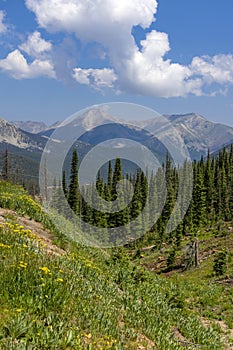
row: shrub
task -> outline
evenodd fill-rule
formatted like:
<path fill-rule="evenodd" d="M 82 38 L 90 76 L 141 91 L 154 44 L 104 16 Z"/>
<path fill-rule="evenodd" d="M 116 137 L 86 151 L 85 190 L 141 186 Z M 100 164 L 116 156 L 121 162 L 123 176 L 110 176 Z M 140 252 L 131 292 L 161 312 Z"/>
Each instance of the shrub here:
<path fill-rule="evenodd" d="M 227 252 L 225 251 L 220 251 L 214 260 L 214 263 L 213 268 L 216 275 L 219 276 L 223 275 L 226 271 L 227 265 Z"/>

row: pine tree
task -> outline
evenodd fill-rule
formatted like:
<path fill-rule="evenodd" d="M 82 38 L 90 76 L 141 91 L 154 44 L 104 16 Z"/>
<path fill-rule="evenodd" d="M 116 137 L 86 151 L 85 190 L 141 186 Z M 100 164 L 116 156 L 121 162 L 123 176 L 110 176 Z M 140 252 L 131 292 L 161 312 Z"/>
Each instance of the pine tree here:
<path fill-rule="evenodd" d="M 122 172 L 122 167 L 120 158 L 116 158 L 114 171 L 113 175 L 112 184 L 112 200 L 115 200 L 117 197 L 116 187 L 118 182 L 123 179 Z M 110 175 L 109 176 L 110 178 Z"/>
<path fill-rule="evenodd" d="M 66 205 L 66 201 L 64 198 L 63 190 L 61 181 L 59 180 L 58 186 L 55 178 L 54 182 L 53 191 L 53 203 L 54 207 L 58 212 L 60 214 L 65 215 L 66 213 L 66 209 L 65 211 Z"/>
<path fill-rule="evenodd" d="M 213 207 L 214 193 L 213 182 L 214 184 L 214 176 L 209 148 L 208 150 L 207 159 L 206 161 L 204 173 L 204 183 L 206 202 L 206 207 L 208 210 L 208 221 L 212 222 L 214 217 Z"/>
<path fill-rule="evenodd" d="M 97 227 L 101 227 L 103 228 L 107 227 L 106 213 L 105 210 L 104 206 L 102 206 L 101 205 L 100 210 L 95 210 L 95 223 Z M 105 187 L 103 177 L 102 179 L 101 175 L 99 170 L 97 177 L 96 186 L 97 192 L 99 197 L 103 200 L 105 199 L 105 190 L 104 192 Z"/>
<path fill-rule="evenodd" d="M 6 147 L 4 156 L 4 160 L 3 171 L 2 176 L 5 181 L 8 181 L 9 179 L 9 158 L 8 147 Z"/>
<path fill-rule="evenodd" d="M 228 174 L 228 178 L 227 180 L 228 184 L 229 202 L 229 209 L 232 214 L 233 212 L 233 144 L 232 144 L 230 149 L 229 156 L 229 161 L 228 165 L 229 169 Z"/>
<path fill-rule="evenodd" d="M 220 251 L 214 260 L 214 262 L 213 269 L 217 276 L 223 275 L 226 271 L 227 267 L 227 252 L 225 251 Z"/>
<path fill-rule="evenodd" d="M 106 192 L 111 195 L 112 191 L 112 187 L 113 175 L 111 161 L 109 161 L 108 170 L 108 175 L 107 186 L 107 190 Z M 105 200 L 111 200 L 111 198 L 109 197 Z"/>
<path fill-rule="evenodd" d="M 149 191 L 148 195 L 149 209 L 149 217 L 148 219 L 150 223 L 154 223 L 154 222 L 156 219 L 156 215 L 158 212 L 158 202 L 157 193 L 156 178 L 153 172 L 152 173 L 149 182 Z"/>
<path fill-rule="evenodd" d="M 203 161 L 202 159 L 199 163 L 195 162 L 194 163 L 194 178 L 193 199 L 193 222 L 196 228 L 198 228 L 202 226 L 205 222 L 206 218 L 206 200 L 204 182 L 204 170 Z"/>
<path fill-rule="evenodd" d="M 52 194 L 52 205 L 55 209 L 56 208 L 58 200 L 57 195 L 57 180 L 55 177 L 53 181 Z"/>
<path fill-rule="evenodd" d="M 71 170 L 70 181 L 68 198 L 68 202 L 71 208 L 75 214 L 78 214 L 79 212 L 80 207 L 79 204 L 79 192 L 78 173 L 78 154 L 76 149 L 74 149 L 72 156 Z"/>
<path fill-rule="evenodd" d="M 170 158 L 168 154 L 167 153 L 165 168 L 165 176 L 167 189 L 167 193 L 165 205 L 162 214 L 162 220 L 165 227 L 171 215 L 172 211 L 174 207 L 176 195 L 176 174 L 172 166 L 172 163 Z M 169 237 L 172 238 L 172 234 L 170 231 Z"/>
<path fill-rule="evenodd" d="M 122 167 L 121 160 L 120 158 L 116 158 L 114 170 L 112 178 L 111 198 L 111 202 L 117 200 L 117 203 L 121 204 L 120 203 L 120 198 L 122 201 L 122 195 L 121 193 L 117 193 L 117 183 L 123 179 L 122 172 Z M 109 220 L 110 226 L 114 227 L 118 227 L 121 226 L 122 218 L 122 214 L 118 209 L 114 203 L 112 207 L 114 211 L 110 216 Z M 108 175 L 108 183 L 111 184 L 111 167 L 109 168 L 110 172 Z"/>
<path fill-rule="evenodd" d="M 220 184 L 221 200 L 221 204 L 222 206 L 221 210 L 223 219 L 227 221 L 231 216 L 231 214 L 229 210 L 228 199 L 228 192 L 227 179 L 225 167 L 223 166 L 220 172 Z"/>
<path fill-rule="evenodd" d="M 219 160 L 219 156 L 215 158 L 214 175 L 214 190 L 215 188 L 214 195 L 214 202 L 213 204 L 215 216 L 215 220 L 218 220 L 221 216 L 222 215 L 221 210 L 222 207 L 221 202 L 220 182 L 220 175 Z"/>
<path fill-rule="evenodd" d="M 82 207 L 82 217 L 85 222 L 91 225 L 93 224 L 94 220 L 94 210 L 91 205 L 90 206 L 87 202 L 83 200 Z M 90 202 L 93 197 L 94 189 L 94 184 L 89 185 L 91 186 L 86 187 L 84 191 L 85 191 L 85 195 L 84 197 L 90 200 Z"/>
<path fill-rule="evenodd" d="M 102 177 L 101 179 L 101 176 L 100 171 L 98 171 L 96 183 L 96 188 L 98 193 L 101 198 L 104 198 L 105 195 L 104 190 L 104 182 Z"/>
<path fill-rule="evenodd" d="M 62 187 L 65 197 L 68 198 L 69 191 L 67 185 L 66 177 L 66 173 L 64 169 L 62 176 Z"/>
<path fill-rule="evenodd" d="M 139 169 L 137 172 L 134 188 L 134 194 L 131 202 L 130 209 L 130 216 L 131 220 L 137 219 L 137 224 L 135 228 L 135 234 L 139 237 L 140 237 L 143 231 L 143 225 L 142 220 L 140 220 L 139 214 L 141 214 L 143 208 L 142 197 L 141 177 L 141 172 Z"/>

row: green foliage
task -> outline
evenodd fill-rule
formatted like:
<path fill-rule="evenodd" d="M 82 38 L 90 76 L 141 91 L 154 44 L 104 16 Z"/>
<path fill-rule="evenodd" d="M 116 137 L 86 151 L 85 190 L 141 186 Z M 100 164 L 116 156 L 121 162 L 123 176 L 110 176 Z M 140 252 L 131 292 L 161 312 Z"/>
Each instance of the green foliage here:
<path fill-rule="evenodd" d="M 168 270 L 172 270 L 174 267 L 176 256 L 176 250 L 174 246 L 169 252 L 167 259 L 167 266 Z"/>
<path fill-rule="evenodd" d="M 139 169 L 135 175 L 125 175 L 134 187 L 134 195 L 128 206 L 123 203 L 128 203 L 127 192 L 117 191 L 117 184 L 123 179 L 121 159 L 117 158 L 112 169 L 112 161 L 108 165 L 108 171 L 105 179 L 98 173 L 96 184 L 91 184 L 86 191 L 86 195 L 95 200 L 93 192 L 95 186 L 100 197 L 113 205 L 114 210 L 114 200 L 120 201 L 124 209 L 118 212 L 109 213 L 104 210 L 93 209 L 82 197 L 78 192 L 78 155 L 74 150 L 71 168 L 71 179 L 68 193 L 66 183 L 65 174 L 63 174 L 63 190 L 71 207 L 77 215 L 81 215 L 85 222 L 103 229 L 124 226 L 137 219 L 142 212 L 148 199 L 150 204 L 144 212 L 140 220 L 135 221 L 134 231 L 134 237 L 141 237 L 145 232 L 145 227 L 149 227 L 146 223 L 151 222 L 150 232 L 141 239 L 137 244 L 161 244 L 168 241 L 171 245 L 175 242 L 178 250 L 181 246 L 182 241 L 187 234 L 196 234 L 205 227 L 210 228 L 218 223 L 232 220 L 233 204 L 233 148 L 228 152 L 225 148 L 213 159 L 208 152 L 207 158 L 191 163 L 185 162 L 182 168 L 176 169 L 167 154 L 166 163 L 154 174 L 150 174 L 150 179 Z M 176 212 L 171 222 L 177 222 L 176 229 L 172 231 L 167 226 L 174 211 L 176 202 Z M 112 242 L 113 237 L 109 237 L 106 229 L 103 233 L 106 242 Z M 178 189 L 182 190 L 182 195 L 177 204 Z M 193 170 L 193 183 L 190 174 Z M 156 214 L 163 208 L 161 215 Z M 130 224 L 127 229 L 130 235 Z M 182 208 L 188 208 L 185 213 Z M 184 216 L 183 221 L 180 220 Z"/>
<path fill-rule="evenodd" d="M 74 149 L 72 157 L 71 171 L 70 180 L 69 190 L 68 197 L 68 202 L 70 206 L 70 207 L 76 214 L 79 213 L 79 192 L 78 173 L 78 156 L 77 151 L 78 150 Z"/>
<path fill-rule="evenodd" d="M 67 184 L 66 175 L 65 169 L 63 172 L 62 179 L 62 187 L 65 197 L 68 198 L 68 194 L 69 192 Z"/>
<path fill-rule="evenodd" d="M 0 206 L 3 208 L 7 208 L 17 212 L 20 215 L 24 216 L 28 216 L 33 219 L 37 221 L 42 221 L 46 222 L 48 219 L 40 205 L 31 198 L 24 189 L 23 187 L 16 186 L 4 181 L 0 181 Z"/>
<path fill-rule="evenodd" d="M 226 271 L 227 265 L 227 252 L 225 251 L 219 251 L 215 259 L 214 260 L 213 269 L 216 275 L 219 276 L 223 275 Z"/>
<path fill-rule="evenodd" d="M 64 254 L 51 256 L 43 241 L 38 235 L 15 222 L 9 215 L 7 220 L 2 222 L 0 229 L 0 259 L 1 263 L 0 276 L 1 303 L 0 308 L 0 348 L 18 350 L 23 349 L 52 350 L 61 349 L 96 350 L 105 349 L 119 350 L 128 349 L 135 350 L 139 348 L 175 350 L 182 349 L 182 345 L 174 335 L 172 329 L 179 329 L 186 344 L 192 343 L 207 349 L 214 344 L 216 349 L 223 349 L 219 330 L 211 328 L 206 329 L 202 324 L 198 316 L 187 308 L 184 296 L 185 290 L 173 282 L 151 273 L 141 266 L 131 262 L 124 248 L 106 251 L 72 244 L 71 249 Z M 1 183 L 4 193 L 8 193 L 7 198 L 1 198 L 2 203 L 20 210 L 16 203 L 20 203 L 24 207 L 24 203 L 28 204 L 27 214 L 31 210 L 31 217 L 36 216 L 40 213 L 42 223 L 46 215 L 39 204 L 26 197 L 24 190 L 15 186 Z"/>
<path fill-rule="evenodd" d="M 218 276 L 230 273 L 227 253 L 222 247 L 214 261 L 211 257 L 203 261 L 200 268 L 182 272 L 180 276 L 169 280 L 148 271 L 142 266 L 141 249 L 147 240 L 156 247 L 150 254 L 154 254 L 165 245 L 165 254 L 168 270 L 172 270 L 175 266 L 179 253 L 185 250 L 190 239 L 187 234 L 202 236 L 208 228 L 209 241 L 213 241 L 213 249 L 215 240 L 221 240 L 229 244 L 229 231 L 225 221 L 232 222 L 233 202 L 233 147 L 229 153 L 223 149 L 215 159 L 208 158 L 193 163 L 194 179 L 193 197 L 188 211 L 183 222 L 172 232 L 167 234 L 165 229 L 177 198 L 178 182 L 178 170 L 173 167 L 168 157 L 165 166 L 152 176 L 149 182 L 149 193 L 147 176 L 139 170 L 135 176 L 128 177 L 134 187 L 134 195 L 129 207 L 116 214 L 103 213 L 94 210 L 83 201 L 78 191 L 78 154 L 73 153 L 70 184 L 66 185 L 65 173 L 62 183 L 55 187 L 57 192 L 63 190 L 73 210 L 81 214 L 85 221 L 103 228 L 103 235 L 107 234 L 104 228 L 124 224 L 138 216 L 144 206 L 148 195 L 151 202 L 160 203 L 164 189 L 163 184 L 160 180 L 164 174 L 167 190 L 166 202 L 161 216 L 148 235 L 142 238 L 128 249 L 133 251 L 134 261 L 130 261 L 130 255 L 125 248 L 106 251 L 88 248 L 69 242 L 70 251 L 63 255 L 50 257 L 43 243 L 35 234 L 20 226 L 12 213 L 2 223 L 0 229 L 0 259 L 1 263 L 0 276 L 1 303 L 0 310 L 0 349 L 7 349 L 117 349 L 136 349 L 142 346 L 147 349 L 182 349 L 182 344 L 173 334 L 172 329 L 176 328 L 184 339 L 184 345 L 193 344 L 197 347 L 222 349 L 221 330 L 216 327 L 205 328 L 199 316 L 222 320 L 232 327 L 232 289 L 215 283 L 213 272 Z M 58 234 L 48 216 L 37 202 L 27 195 L 24 189 L 2 181 L 0 185 L 0 206 L 15 211 L 21 216 L 26 216 L 40 222 L 46 227 L 51 229 L 54 235 Z M 110 202 L 120 195 L 124 201 L 124 194 L 116 191 L 117 182 L 122 180 L 121 160 L 117 159 L 113 172 L 110 162 L 106 181 L 98 175 L 97 184 L 93 184 L 86 189 L 88 196 L 93 196 L 93 186 L 96 186 L 100 196 Z M 184 196 L 183 201 L 187 201 L 189 184 L 183 182 Z M 138 225 L 138 235 L 143 231 L 143 220 Z M 206 249 L 203 256 L 208 256 Z"/>
<path fill-rule="evenodd" d="M 3 180 L 8 181 L 9 179 L 9 159 L 8 148 L 5 149 L 4 159 L 4 163 L 3 167 L 2 176 Z"/>

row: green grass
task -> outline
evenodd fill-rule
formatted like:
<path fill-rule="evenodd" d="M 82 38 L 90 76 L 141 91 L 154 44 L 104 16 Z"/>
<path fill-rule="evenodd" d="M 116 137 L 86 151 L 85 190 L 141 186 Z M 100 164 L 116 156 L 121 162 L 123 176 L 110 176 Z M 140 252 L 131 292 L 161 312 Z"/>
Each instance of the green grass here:
<path fill-rule="evenodd" d="M 192 349 L 224 349 L 221 339 L 221 329 L 216 326 L 206 328 L 201 322 L 200 305 L 213 307 L 222 300 L 227 313 L 231 316 L 228 294 L 224 292 L 222 285 L 209 285 L 204 278 L 200 286 L 196 283 L 198 276 L 197 270 L 192 272 L 174 276 L 168 279 L 150 272 L 136 262 L 130 261 L 123 248 L 105 251 L 68 242 L 66 254 L 50 256 L 43 241 L 33 232 L 18 224 L 15 217 L 10 212 L 0 227 L 0 292 L 1 296 L 0 315 L 0 349 L 44 349 L 75 349 L 79 350 L 114 349 L 157 349 L 161 350 Z M 40 205 L 32 200 L 23 189 L 0 181 L 0 205 L 42 223 L 47 227 L 53 227 Z M 63 237 L 59 236 L 56 241 L 60 242 Z M 203 274 L 209 273 L 209 266 Z M 222 291 L 222 299 L 214 299 L 220 296 Z"/>

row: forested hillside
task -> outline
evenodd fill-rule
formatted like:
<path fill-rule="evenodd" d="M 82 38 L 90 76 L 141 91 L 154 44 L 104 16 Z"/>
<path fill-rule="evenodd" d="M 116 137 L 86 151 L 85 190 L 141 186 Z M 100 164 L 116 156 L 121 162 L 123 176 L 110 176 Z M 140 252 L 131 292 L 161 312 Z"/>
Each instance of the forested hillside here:
<path fill-rule="evenodd" d="M 123 210 L 115 213 L 102 212 L 92 208 L 83 198 L 82 193 L 79 193 L 78 172 L 78 154 L 74 149 L 71 167 L 71 176 L 68 182 L 65 170 L 63 174 L 63 181 L 54 192 L 54 207 L 59 201 L 59 208 L 62 214 L 62 204 L 59 199 L 59 190 L 63 190 L 72 210 L 86 222 L 98 227 L 118 227 L 129 224 L 130 229 L 130 222 L 140 214 L 149 198 L 149 204 L 137 226 L 137 234 L 131 237 L 136 238 L 142 237 L 135 244 L 139 246 L 147 243 L 160 245 L 164 242 L 172 243 L 178 247 L 180 246 L 182 237 L 189 235 L 194 236 L 202 229 L 213 229 L 216 234 L 224 228 L 227 221 L 231 227 L 233 208 L 233 146 L 229 149 L 223 148 L 214 158 L 208 153 L 207 157 L 191 163 L 185 163 L 182 168 L 176 169 L 168 155 L 164 165 L 158 169 L 157 173 L 150 176 L 145 175 L 140 169 L 134 174 L 126 174 L 125 178 L 133 185 L 134 194 L 129 204 L 125 206 Z M 99 195 L 107 202 L 115 201 L 120 194 L 122 203 L 128 203 L 128 192 L 120 193 L 117 189 L 117 183 L 123 179 L 122 165 L 120 158 L 113 162 L 109 162 L 107 176 L 103 177 L 100 170 L 97 177 L 96 184 L 91 184 L 84 189 L 86 197 L 93 198 L 95 186 Z M 179 207 L 176 213 L 178 225 L 172 232 L 168 232 L 169 219 L 174 209 L 178 196 L 182 197 L 179 202 Z M 153 217 L 150 221 L 149 215 L 161 211 L 157 221 L 143 237 L 145 221 L 153 222 Z M 111 241 L 112 237 L 105 238 Z M 180 187 L 183 187 L 180 194 Z"/>
<path fill-rule="evenodd" d="M 104 250 L 84 247 L 68 240 L 53 225 L 38 203 L 34 202 L 23 189 L 1 181 L 0 186 L 0 200 L 1 208 L 0 247 L 1 264 L 0 277 L 1 305 L 0 310 L 0 349 L 90 349 L 180 349 L 184 348 L 223 349 L 230 348 L 230 323 L 223 329 L 214 319 L 216 314 L 209 312 L 208 319 L 200 314 L 197 306 L 199 302 L 198 286 L 192 283 L 192 279 L 184 281 L 169 280 L 148 271 L 135 260 L 130 261 L 130 256 L 125 249 Z M 223 298 L 224 305 L 230 313 L 230 301 L 232 290 L 219 284 L 207 283 L 203 280 L 201 290 L 202 306 L 206 307 L 211 299 L 214 304 L 214 298 Z"/>
<path fill-rule="evenodd" d="M 232 303 L 233 299 L 233 231 L 232 216 L 233 146 L 230 150 L 222 149 L 216 157 L 209 156 L 191 164 L 184 164 L 183 169 L 176 169 L 168 156 L 163 167 L 150 178 L 139 170 L 134 174 L 128 174 L 127 178 L 134 188 L 133 199 L 125 209 L 118 213 L 100 215 L 100 211 L 90 208 L 78 191 L 78 153 L 73 151 L 70 179 L 64 171 L 62 184 L 54 182 L 53 191 L 54 206 L 61 212 L 65 209 L 59 199 L 59 192 L 63 191 L 72 210 L 94 226 L 102 228 L 105 239 L 109 240 L 106 228 L 114 225 L 118 227 L 131 221 L 145 206 L 147 195 L 159 203 L 158 196 L 166 189 L 165 203 L 157 223 L 144 235 L 139 234 L 143 231 L 143 220 L 138 222 L 138 239 L 131 241 L 125 246 L 105 249 L 88 247 L 65 236 L 62 227 L 55 226 L 38 201 L 33 200 L 24 189 L 5 181 L 0 181 L 0 292 L 1 296 L 0 315 L 0 349 L 31 349 L 90 349 L 172 350 L 177 349 L 231 349 L 233 345 Z M 173 232 L 167 231 L 167 225 L 177 198 L 180 174 L 193 169 L 193 193 L 189 208 L 184 218 Z M 98 172 L 96 187 L 99 193 L 110 204 L 120 195 L 124 198 L 116 183 L 123 178 L 121 159 L 108 163 L 107 177 Z M 184 181 L 186 197 L 191 186 Z M 92 196 L 92 185 L 84 189 Z M 152 212 L 145 211 L 144 219 Z M 67 231 L 73 227 L 66 223 Z M 194 251 L 194 243 L 199 250 Z"/>

